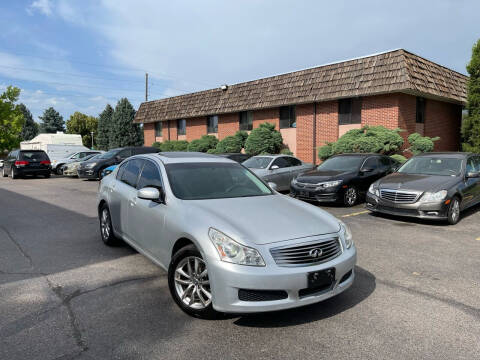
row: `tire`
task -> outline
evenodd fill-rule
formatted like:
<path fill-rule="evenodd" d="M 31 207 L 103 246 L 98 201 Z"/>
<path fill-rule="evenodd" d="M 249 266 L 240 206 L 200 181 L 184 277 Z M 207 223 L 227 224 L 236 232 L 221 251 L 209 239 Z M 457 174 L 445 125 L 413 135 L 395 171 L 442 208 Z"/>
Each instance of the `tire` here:
<path fill-rule="evenodd" d="M 5 166 L 3 166 L 2 169 L 2 177 L 8 177 L 8 175 L 5 171 Z"/>
<path fill-rule="evenodd" d="M 47 173 L 49 174 L 45 174 L 44 177 L 46 178 L 50 178 L 51 177 L 51 173 Z"/>
<path fill-rule="evenodd" d="M 344 191 L 343 200 L 343 204 L 348 207 L 354 206 L 357 202 L 359 196 L 358 191 L 354 186 L 350 186 Z"/>
<path fill-rule="evenodd" d="M 113 227 L 112 225 L 110 213 L 107 204 L 103 204 L 100 210 L 99 214 L 100 230 L 101 238 L 105 245 L 110 246 L 116 246 L 120 244 L 120 240 L 116 237 L 113 231 Z"/>
<path fill-rule="evenodd" d="M 59 175 L 63 175 L 63 170 L 62 168 L 64 164 L 58 164 L 55 170 L 56 174 Z"/>
<path fill-rule="evenodd" d="M 451 199 L 449 208 L 447 214 L 447 221 L 450 225 L 454 225 L 457 224 L 460 219 L 460 202 L 459 197 L 455 196 Z"/>
<path fill-rule="evenodd" d="M 100 168 L 98 172 L 98 180 L 100 180 L 100 182 L 103 178 L 102 174 L 103 170 L 107 167 L 103 167 L 105 168 Z"/>
<path fill-rule="evenodd" d="M 18 177 L 15 173 L 13 167 L 11 169 L 10 176 L 12 180 L 18 179 L 16 178 Z"/>
<path fill-rule="evenodd" d="M 201 254 L 194 245 L 189 245 L 182 248 L 173 255 L 168 271 L 168 282 L 171 295 L 178 306 L 186 313 L 194 317 L 205 319 L 213 319 L 218 318 L 220 314 L 213 309 L 211 298 L 211 292 L 206 265 L 203 261 Z M 197 271 L 195 271 L 195 262 L 197 262 Z M 182 269 L 184 276 L 178 271 Z M 194 275 L 193 280 L 188 276 Z"/>

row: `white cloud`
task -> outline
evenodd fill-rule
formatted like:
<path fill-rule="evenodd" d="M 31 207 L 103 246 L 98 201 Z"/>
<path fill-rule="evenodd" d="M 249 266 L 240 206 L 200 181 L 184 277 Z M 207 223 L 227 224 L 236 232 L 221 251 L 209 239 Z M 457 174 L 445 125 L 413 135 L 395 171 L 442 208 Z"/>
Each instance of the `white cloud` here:
<path fill-rule="evenodd" d="M 52 4 L 50 0 L 36 0 L 32 2 L 30 6 L 26 9 L 28 13 L 32 15 L 35 11 L 37 11 L 45 15 L 50 16 L 52 15 L 53 11 Z"/>

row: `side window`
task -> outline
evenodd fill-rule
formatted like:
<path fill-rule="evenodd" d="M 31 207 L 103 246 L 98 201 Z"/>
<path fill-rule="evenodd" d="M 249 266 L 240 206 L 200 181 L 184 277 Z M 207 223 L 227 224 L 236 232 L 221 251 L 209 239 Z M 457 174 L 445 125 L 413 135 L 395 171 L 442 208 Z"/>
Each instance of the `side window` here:
<path fill-rule="evenodd" d="M 475 167 L 477 172 L 480 172 L 480 156 L 476 156 L 474 159 L 474 161 Z"/>
<path fill-rule="evenodd" d="M 363 168 L 366 168 L 376 170 L 378 169 L 378 158 L 376 157 L 369 157 L 365 162 L 363 166 Z"/>
<path fill-rule="evenodd" d="M 124 163 L 120 166 L 118 171 L 117 172 L 116 179 L 120 181 L 122 180 L 122 175 L 128 163 L 129 162 L 126 162 Z"/>
<path fill-rule="evenodd" d="M 386 171 L 392 167 L 393 165 L 393 164 L 388 157 L 385 157 L 383 156 L 377 159 L 379 159 L 379 164 L 380 168 L 382 171 Z"/>
<path fill-rule="evenodd" d="M 150 161 L 146 161 L 144 166 L 140 177 L 138 181 L 137 189 L 141 189 L 145 187 L 161 187 L 162 185 L 161 177 L 158 169 L 156 165 Z"/>
<path fill-rule="evenodd" d="M 480 170 L 478 167 L 478 158 L 474 157 L 469 157 L 471 158 L 468 158 L 466 166 L 466 173 L 471 172 L 476 172 Z"/>
<path fill-rule="evenodd" d="M 275 165 L 276 165 L 280 168 L 290 167 L 290 163 L 287 161 L 285 157 L 280 157 L 276 159 L 275 159 L 273 163 L 272 162 L 272 166 Z"/>
<path fill-rule="evenodd" d="M 122 159 L 125 159 L 131 156 L 132 154 L 132 153 L 131 149 L 125 149 L 121 151 L 116 155 Z"/>
<path fill-rule="evenodd" d="M 134 159 L 130 161 L 129 161 L 123 172 L 121 176 L 121 181 L 128 185 L 133 187 L 136 188 L 137 182 L 141 169 L 143 165 L 144 161 L 140 159 Z"/>
<path fill-rule="evenodd" d="M 292 157 L 286 157 L 287 160 L 290 164 L 290 166 L 301 166 L 302 164 L 302 163 L 299 159 Z"/>

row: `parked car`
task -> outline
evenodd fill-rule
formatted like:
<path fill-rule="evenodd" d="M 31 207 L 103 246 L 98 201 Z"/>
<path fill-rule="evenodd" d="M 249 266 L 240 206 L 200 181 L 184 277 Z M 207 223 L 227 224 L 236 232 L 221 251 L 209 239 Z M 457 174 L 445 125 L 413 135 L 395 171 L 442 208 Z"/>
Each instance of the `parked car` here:
<path fill-rule="evenodd" d="M 235 161 L 239 163 L 241 163 L 250 158 L 251 156 L 251 155 L 240 153 L 226 153 L 222 154 L 215 154 Z"/>
<path fill-rule="evenodd" d="M 1 160 L 0 158 L 0 169 L 3 168 L 4 160 Z"/>
<path fill-rule="evenodd" d="M 312 164 L 302 162 L 302 161 L 292 156 L 282 155 L 263 155 L 259 156 L 253 156 L 241 164 L 248 168 L 265 181 L 275 183 L 278 191 L 288 191 L 290 187 L 290 184 L 293 178 L 302 173 L 313 168 Z"/>
<path fill-rule="evenodd" d="M 108 175 L 113 172 L 118 165 L 114 165 L 110 166 L 106 168 L 102 171 L 102 175 L 101 173 L 102 178 Z"/>
<path fill-rule="evenodd" d="M 41 175 L 49 178 L 51 174 L 51 164 L 48 155 L 42 150 L 13 150 L 8 155 L 5 161 L 2 170 L 3 177 L 9 176 L 14 179 L 27 175 Z"/>
<path fill-rule="evenodd" d="M 350 231 L 346 225 L 322 209 L 280 194 L 273 190 L 252 172 L 234 161 L 207 154 L 173 152 L 135 156 L 121 163 L 111 175 L 104 178 L 100 184 L 97 203 L 102 241 L 108 245 L 115 245 L 121 238 L 167 271 L 171 295 L 180 308 L 187 313 L 199 317 L 215 317 L 215 311 L 238 313 L 261 312 L 291 308 L 319 302 L 343 292 L 353 283 L 356 252 Z"/>
<path fill-rule="evenodd" d="M 372 184 L 367 195 L 366 208 L 372 211 L 395 215 L 441 220 L 445 220 L 452 224 L 456 224 L 459 220 L 461 211 L 480 202 L 480 155 L 469 153 L 427 153 L 411 158 L 396 172 Z"/>
<path fill-rule="evenodd" d="M 347 206 L 352 206 L 356 204 L 360 197 L 364 196 L 370 186 L 373 182 L 386 175 L 393 172 L 399 166 L 398 162 L 387 156 L 376 154 L 344 154 L 331 157 L 325 161 L 315 169 L 301 174 L 292 180 L 290 188 L 290 195 L 300 199 L 318 202 L 340 202 Z"/>
<path fill-rule="evenodd" d="M 86 161 L 81 163 L 77 170 L 78 176 L 79 178 L 94 179 L 102 179 L 102 170 L 112 165 L 117 165 L 125 159 L 133 155 L 151 153 L 157 153 L 159 148 L 151 147 L 124 147 L 113 149 L 101 155 L 100 157 Z"/>
<path fill-rule="evenodd" d="M 78 177 L 78 168 L 82 162 L 97 158 L 104 152 L 100 153 L 94 154 L 91 154 L 85 157 L 80 160 L 76 161 L 63 165 L 61 172 L 64 176 L 77 177 Z"/>
<path fill-rule="evenodd" d="M 102 151 L 89 150 L 85 151 L 81 151 L 72 153 L 67 156 L 63 158 L 55 159 L 52 162 L 52 169 L 56 174 L 61 175 L 63 174 L 63 167 L 64 165 L 84 159 L 88 156 L 91 155 L 96 155 L 104 152 Z"/>

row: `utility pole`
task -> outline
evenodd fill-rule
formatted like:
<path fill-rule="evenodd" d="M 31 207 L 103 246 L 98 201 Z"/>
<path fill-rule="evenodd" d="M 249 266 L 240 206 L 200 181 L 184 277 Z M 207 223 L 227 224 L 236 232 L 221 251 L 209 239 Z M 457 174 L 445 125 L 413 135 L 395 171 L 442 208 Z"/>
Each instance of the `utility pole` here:
<path fill-rule="evenodd" d="M 93 151 L 94 147 L 94 133 L 92 130 L 91 135 L 91 148 Z"/>
<path fill-rule="evenodd" d="M 146 73 L 145 76 L 145 101 L 148 101 L 148 73 Z"/>

